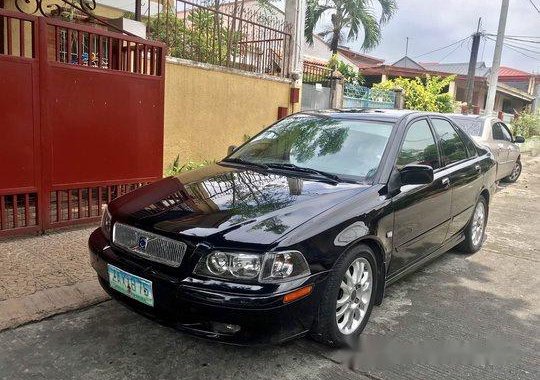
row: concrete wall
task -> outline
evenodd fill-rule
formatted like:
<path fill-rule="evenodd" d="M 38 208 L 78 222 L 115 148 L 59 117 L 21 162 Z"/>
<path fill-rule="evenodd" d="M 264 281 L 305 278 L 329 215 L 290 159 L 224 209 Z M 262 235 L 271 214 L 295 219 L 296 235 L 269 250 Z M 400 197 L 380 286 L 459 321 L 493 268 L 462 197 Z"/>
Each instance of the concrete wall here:
<path fill-rule="evenodd" d="M 278 107 L 289 107 L 290 112 L 296 111 L 289 104 L 291 82 L 289 80 L 246 73 L 236 70 L 172 58 L 169 58 L 166 64 L 165 75 L 165 118 L 164 141 L 164 170 L 179 154 L 181 162 L 192 160 L 219 159 L 225 156 L 229 145 L 237 145 L 243 142 L 244 135 L 252 136 L 277 120 Z"/>

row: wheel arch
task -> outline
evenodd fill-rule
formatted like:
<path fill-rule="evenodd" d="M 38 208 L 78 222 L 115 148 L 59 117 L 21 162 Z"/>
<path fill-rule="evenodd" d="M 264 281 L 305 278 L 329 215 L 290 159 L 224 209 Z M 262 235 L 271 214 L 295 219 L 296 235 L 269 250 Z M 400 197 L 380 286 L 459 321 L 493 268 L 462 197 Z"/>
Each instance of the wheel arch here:
<path fill-rule="evenodd" d="M 487 188 L 483 188 L 480 193 L 479 196 L 479 197 L 482 196 L 486 199 L 487 205 L 488 207 L 491 199 L 491 196 L 489 190 Z"/>
<path fill-rule="evenodd" d="M 366 245 L 373 251 L 377 269 L 377 285 L 374 304 L 379 306 L 382 302 L 384 292 L 386 277 L 386 252 L 382 242 L 375 236 L 369 235 L 360 238 L 346 247 L 340 255 L 339 258 L 361 245 Z"/>

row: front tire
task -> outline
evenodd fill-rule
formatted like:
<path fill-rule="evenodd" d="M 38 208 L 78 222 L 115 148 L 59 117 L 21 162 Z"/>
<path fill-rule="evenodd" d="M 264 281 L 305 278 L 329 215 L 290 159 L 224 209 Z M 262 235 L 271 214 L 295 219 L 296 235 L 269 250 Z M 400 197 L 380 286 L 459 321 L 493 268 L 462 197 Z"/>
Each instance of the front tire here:
<path fill-rule="evenodd" d="M 488 207 L 486 198 L 481 195 L 475 206 L 472 217 L 465 230 L 465 239 L 458 247 L 462 252 L 469 253 L 475 253 L 481 248 L 483 244 L 488 216 Z"/>
<path fill-rule="evenodd" d="M 515 164 L 513 169 L 510 175 L 504 178 L 503 179 L 504 182 L 511 183 L 515 183 L 519 177 L 521 173 L 522 169 L 522 165 L 519 159 Z"/>
<path fill-rule="evenodd" d="M 358 340 L 358 336 L 363 330 L 368 321 L 376 297 L 377 281 L 377 271 L 374 253 L 367 245 L 359 245 L 342 256 L 336 263 L 329 278 L 319 309 L 319 317 L 318 322 L 312 330 L 312 337 L 320 342 L 333 347 L 354 347 Z"/>

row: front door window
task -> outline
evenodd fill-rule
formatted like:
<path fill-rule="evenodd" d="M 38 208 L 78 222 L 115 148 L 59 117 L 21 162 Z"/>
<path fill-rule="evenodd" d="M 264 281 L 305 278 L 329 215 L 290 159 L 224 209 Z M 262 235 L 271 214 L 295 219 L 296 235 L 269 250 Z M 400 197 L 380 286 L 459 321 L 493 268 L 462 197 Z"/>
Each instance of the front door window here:
<path fill-rule="evenodd" d="M 415 164 L 428 165 L 435 169 L 439 168 L 440 166 L 436 143 L 427 120 L 423 119 L 412 124 L 407 131 L 397 162 L 398 169 L 409 164 Z"/>

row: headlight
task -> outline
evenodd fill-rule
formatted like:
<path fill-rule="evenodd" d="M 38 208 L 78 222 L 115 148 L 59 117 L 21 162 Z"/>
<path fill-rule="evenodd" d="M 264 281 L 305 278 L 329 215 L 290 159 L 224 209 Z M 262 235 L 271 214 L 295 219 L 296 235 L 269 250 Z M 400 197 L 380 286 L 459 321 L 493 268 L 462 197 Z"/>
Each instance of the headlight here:
<path fill-rule="evenodd" d="M 297 251 L 269 252 L 263 255 L 258 254 L 235 252 L 214 251 L 200 259 L 194 271 L 195 274 L 217 278 L 235 280 L 239 279 L 254 282 L 281 282 L 309 275 L 310 273 L 309 267 L 303 255 Z"/>
<path fill-rule="evenodd" d="M 110 239 L 111 223 L 111 216 L 108 210 L 108 209 L 107 205 L 103 210 L 102 218 L 101 223 L 101 227 L 102 231 L 107 238 Z"/>

